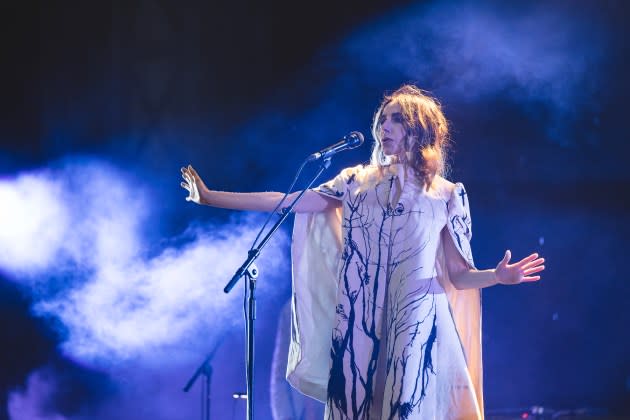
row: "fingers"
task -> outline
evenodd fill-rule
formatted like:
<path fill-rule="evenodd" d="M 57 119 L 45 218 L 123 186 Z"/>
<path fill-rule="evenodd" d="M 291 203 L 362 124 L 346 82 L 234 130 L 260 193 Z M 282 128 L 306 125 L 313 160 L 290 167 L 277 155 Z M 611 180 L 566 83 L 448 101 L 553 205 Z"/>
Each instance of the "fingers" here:
<path fill-rule="evenodd" d="M 191 176 L 196 175 L 196 171 L 194 169 L 191 165 L 186 166 L 188 167 L 181 167 L 180 170 L 182 174 L 183 175 L 187 175 Z"/>
<path fill-rule="evenodd" d="M 195 179 L 194 177 L 187 169 L 183 168 L 182 169 L 182 178 L 187 182 L 191 184 L 193 184 Z"/>
<path fill-rule="evenodd" d="M 187 202 L 188 201 L 192 201 L 198 203 L 200 202 L 199 194 L 198 189 L 199 188 L 198 183 L 203 184 L 203 183 L 192 166 L 193 165 L 188 165 L 180 168 L 181 174 L 184 182 L 179 183 L 181 187 L 188 191 L 189 195 L 185 198 Z"/>
<path fill-rule="evenodd" d="M 539 276 L 527 276 L 529 277 L 525 277 L 521 280 L 524 282 L 531 282 L 540 280 L 541 277 Z"/>
<path fill-rule="evenodd" d="M 539 266 L 546 261 L 545 260 L 544 258 L 539 258 L 529 262 L 522 265 L 522 269 L 528 269 L 537 266 Z"/>
<path fill-rule="evenodd" d="M 523 274 L 526 276 L 530 276 L 528 275 L 533 274 L 544 270 L 546 266 L 542 265 L 540 266 L 539 266 L 527 269 L 523 271 Z"/>
<path fill-rule="evenodd" d="M 512 265 L 514 266 L 521 269 L 527 269 L 541 264 L 545 261 L 544 260 L 543 258 L 538 258 L 538 254 L 537 253 L 533 253 L 514 264 Z"/>
<path fill-rule="evenodd" d="M 198 180 L 200 181 L 201 179 L 195 170 L 191 165 L 186 166 L 188 167 L 183 167 L 180 169 L 182 174 L 182 178 L 187 182 L 191 184 L 195 184 Z"/>
<path fill-rule="evenodd" d="M 531 262 L 538 258 L 538 254 L 536 253 L 534 253 L 522 259 L 518 264 L 526 264 Z"/>

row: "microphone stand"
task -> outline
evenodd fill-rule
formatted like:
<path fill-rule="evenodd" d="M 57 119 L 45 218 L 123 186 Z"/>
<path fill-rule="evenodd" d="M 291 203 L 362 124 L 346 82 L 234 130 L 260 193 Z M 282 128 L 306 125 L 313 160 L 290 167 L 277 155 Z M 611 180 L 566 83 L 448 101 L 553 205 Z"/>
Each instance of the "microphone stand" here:
<path fill-rule="evenodd" d="M 254 420 L 253 405 L 254 400 L 253 393 L 254 361 L 254 322 L 256 318 L 256 305 L 255 292 L 256 282 L 259 272 L 254 262 L 259 256 L 261 251 L 273 235 L 290 214 L 297 203 L 308 189 L 313 185 L 316 180 L 330 164 L 330 157 L 326 156 L 323 160 L 316 174 L 312 179 L 306 188 L 302 190 L 292 203 L 287 207 L 282 210 L 280 217 L 262 240 L 257 248 L 251 249 L 248 253 L 248 257 L 225 287 L 224 292 L 229 293 L 241 277 L 246 276 L 248 281 L 249 292 L 248 307 L 248 312 L 246 320 L 247 343 L 246 368 L 247 392 L 247 420 Z"/>
<path fill-rule="evenodd" d="M 222 342 L 218 341 L 212 350 L 198 367 L 183 389 L 184 392 L 188 392 L 200 375 L 204 375 L 206 379 L 201 391 L 202 405 L 202 419 L 206 420 L 210 420 L 211 396 L 211 385 L 213 369 L 210 362 Z"/>

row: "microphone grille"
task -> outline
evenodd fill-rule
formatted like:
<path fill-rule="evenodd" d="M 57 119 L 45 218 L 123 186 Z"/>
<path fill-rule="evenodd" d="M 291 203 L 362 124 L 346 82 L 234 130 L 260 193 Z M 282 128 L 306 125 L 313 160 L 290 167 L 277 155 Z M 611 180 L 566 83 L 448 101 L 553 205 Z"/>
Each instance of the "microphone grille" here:
<path fill-rule="evenodd" d="M 351 148 L 353 148 L 358 147 L 363 144 L 364 140 L 364 137 L 362 133 L 357 131 L 353 131 L 347 136 L 348 144 Z"/>

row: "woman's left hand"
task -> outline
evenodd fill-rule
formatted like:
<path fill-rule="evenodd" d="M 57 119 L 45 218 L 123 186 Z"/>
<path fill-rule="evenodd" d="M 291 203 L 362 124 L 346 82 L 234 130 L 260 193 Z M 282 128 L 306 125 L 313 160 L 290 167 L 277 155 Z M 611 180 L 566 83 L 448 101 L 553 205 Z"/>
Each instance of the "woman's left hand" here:
<path fill-rule="evenodd" d="M 511 251 L 507 250 L 503 259 L 500 261 L 495 270 L 495 275 L 499 284 L 510 285 L 518 284 L 524 282 L 538 281 L 541 277 L 538 275 L 533 276 L 531 275 L 542 271 L 545 269 L 544 262 L 544 258 L 538 258 L 538 254 L 534 253 L 514 264 L 509 264 L 511 256 Z"/>

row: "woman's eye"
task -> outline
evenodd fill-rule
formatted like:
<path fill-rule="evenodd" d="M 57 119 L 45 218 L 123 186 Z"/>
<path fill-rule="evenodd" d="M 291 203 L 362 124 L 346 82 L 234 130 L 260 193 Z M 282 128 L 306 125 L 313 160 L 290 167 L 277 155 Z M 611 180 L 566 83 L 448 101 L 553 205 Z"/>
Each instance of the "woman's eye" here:
<path fill-rule="evenodd" d="M 398 114 L 396 114 L 392 116 L 392 121 L 396 123 L 402 123 L 403 121 L 402 115 Z"/>

